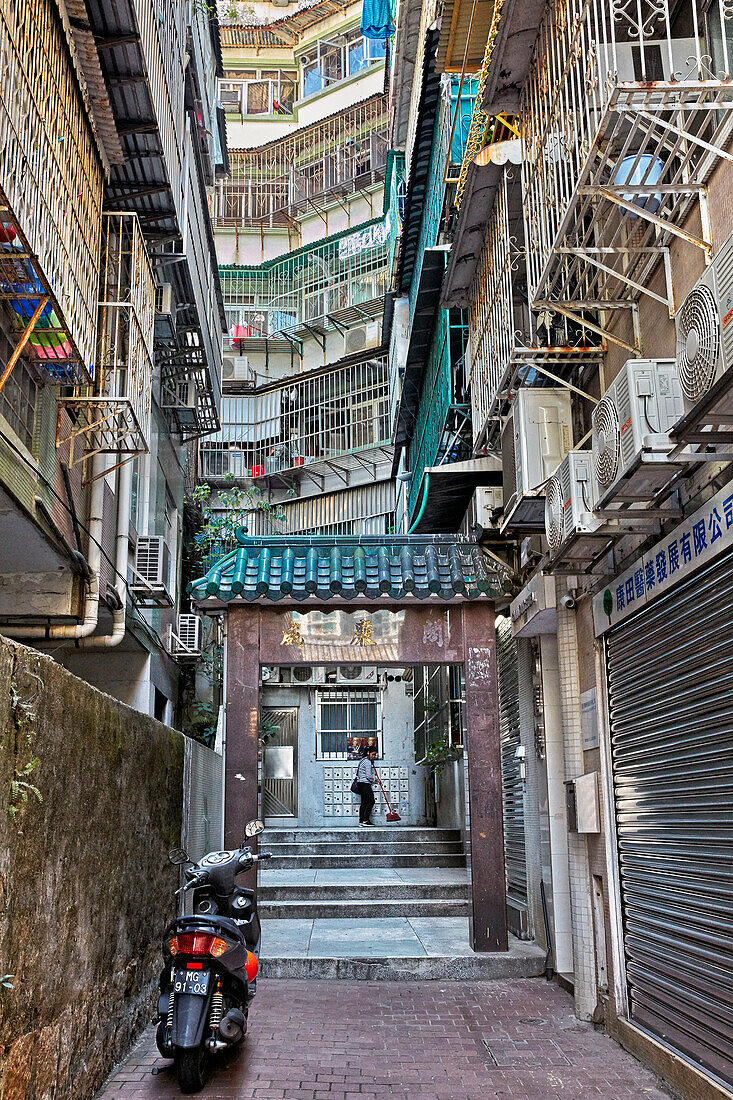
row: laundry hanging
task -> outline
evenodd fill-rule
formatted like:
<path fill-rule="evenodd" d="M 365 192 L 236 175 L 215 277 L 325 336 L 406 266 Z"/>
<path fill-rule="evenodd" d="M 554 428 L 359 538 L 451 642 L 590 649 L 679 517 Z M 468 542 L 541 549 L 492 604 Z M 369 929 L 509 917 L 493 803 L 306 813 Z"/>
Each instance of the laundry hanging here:
<path fill-rule="evenodd" d="M 391 36 L 394 32 L 391 9 L 389 0 L 364 0 L 362 9 L 361 30 L 365 38 L 383 40 Z"/>

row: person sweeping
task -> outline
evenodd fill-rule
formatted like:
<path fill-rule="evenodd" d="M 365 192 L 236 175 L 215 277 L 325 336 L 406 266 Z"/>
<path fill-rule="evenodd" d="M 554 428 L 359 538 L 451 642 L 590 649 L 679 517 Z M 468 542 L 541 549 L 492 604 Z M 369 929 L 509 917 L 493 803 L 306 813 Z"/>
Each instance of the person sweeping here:
<path fill-rule="evenodd" d="M 377 747 L 371 746 L 358 765 L 355 782 L 360 799 L 360 806 L 359 823 L 360 827 L 370 827 L 374 826 L 371 816 L 375 801 L 374 787 L 379 783 L 374 764 L 377 754 Z"/>

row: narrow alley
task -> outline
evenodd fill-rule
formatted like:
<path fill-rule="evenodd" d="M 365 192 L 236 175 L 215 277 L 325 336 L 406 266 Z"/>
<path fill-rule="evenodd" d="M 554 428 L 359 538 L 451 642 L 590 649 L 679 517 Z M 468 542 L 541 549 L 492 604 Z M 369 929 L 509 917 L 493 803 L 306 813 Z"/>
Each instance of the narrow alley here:
<path fill-rule="evenodd" d="M 554 984 L 536 979 L 488 982 L 380 982 L 277 980 L 261 982 L 252 1010 L 250 1029 L 240 1052 L 213 1073 L 205 1096 L 211 1100 L 374 1100 L 395 1096 L 409 1100 L 549 1100 L 557 1095 L 565 1100 L 626 1100 L 661 1100 L 670 1096 L 653 1075 L 603 1033 L 574 1017 L 572 998 Z M 180 1094 L 171 1063 L 161 1060 L 150 1030 L 99 1094 L 98 1100 L 177 1100 Z"/>

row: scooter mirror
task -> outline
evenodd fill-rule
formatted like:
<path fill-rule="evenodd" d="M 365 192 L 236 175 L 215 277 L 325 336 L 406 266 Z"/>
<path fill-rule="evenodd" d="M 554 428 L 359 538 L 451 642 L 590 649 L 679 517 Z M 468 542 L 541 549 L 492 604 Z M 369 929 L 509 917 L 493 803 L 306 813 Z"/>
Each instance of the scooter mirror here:
<path fill-rule="evenodd" d="M 257 819 L 249 821 L 245 827 L 245 838 L 251 838 L 256 836 L 263 832 L 265 828 L 264 821 Z"/>
<path fill-rule="evenodd" d="M 168 852 L 168 860 L 174 865 L 180 865 L 191 862 L 187 852 L 182 848 L 175 848 Z"/>

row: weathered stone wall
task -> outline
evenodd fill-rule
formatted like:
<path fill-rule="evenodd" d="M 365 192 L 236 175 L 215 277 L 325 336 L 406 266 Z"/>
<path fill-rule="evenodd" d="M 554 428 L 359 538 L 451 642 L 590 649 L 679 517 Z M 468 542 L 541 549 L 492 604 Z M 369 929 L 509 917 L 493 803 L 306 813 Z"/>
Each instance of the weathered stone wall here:
<path fill-rule="evenodd" d="M 167 862 L 167 851 L 180 843 L 184 737 L 96 690 L 38 652 L 0 638 L 0 970 L 14 975 L 14 990 L 0 989 L 0 1099 L 10 1100 L 88 1100 L 154 1011 L 162 931 L 174 914 L 175 872 Z M 42 803 L 31 793 L 14 818 L 10 815 L 12 776 L 34 758 L 40 762 L 26 779 L 39 787 Z"/>

